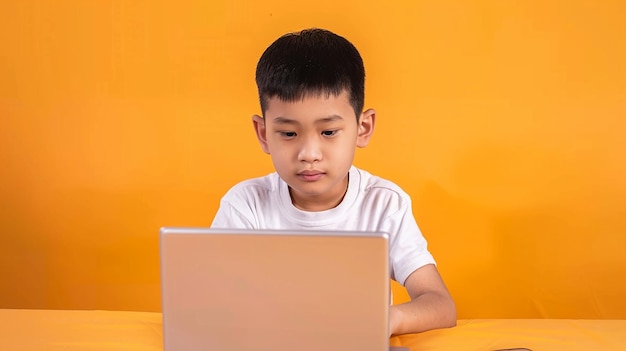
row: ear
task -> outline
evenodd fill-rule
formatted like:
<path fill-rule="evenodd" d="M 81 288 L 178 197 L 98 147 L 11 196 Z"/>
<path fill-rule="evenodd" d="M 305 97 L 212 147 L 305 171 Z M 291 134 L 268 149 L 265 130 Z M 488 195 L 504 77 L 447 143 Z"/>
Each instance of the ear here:
<path fill-rule="evenodd" d="M 358 128 L 357 141 L 356 145 L 360 148 L 363 148 L 367 146 L 372 135 L 374 131 L 375 125 L 376 112 L 372 109 L 368 109 L 362 113 L 359 119 Z"/>
<path fill-rule="evenodd" d="M 267 140 L 265 123 L 264 118 L 258 115 L 254 115 L 252 118 L 253 126 L 258 140 L 262 148 L 265 153 L 270 154 Z"/>

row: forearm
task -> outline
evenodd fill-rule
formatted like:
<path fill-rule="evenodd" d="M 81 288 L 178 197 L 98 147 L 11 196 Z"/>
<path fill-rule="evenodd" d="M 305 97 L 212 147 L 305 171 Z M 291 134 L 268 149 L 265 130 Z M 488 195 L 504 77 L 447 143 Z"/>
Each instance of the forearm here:
<path fill-rule="evenodd" d="M 390 311 L 390 334 L 394 335 L 423 332 L 427 330 L 451 327 L 456 325 L 456 310 L 454 302 L 448 294 L 443 294 L 435 292 L 427 292 L 416 297 L 409 302 L 397 305 L 391 306 Z"/>

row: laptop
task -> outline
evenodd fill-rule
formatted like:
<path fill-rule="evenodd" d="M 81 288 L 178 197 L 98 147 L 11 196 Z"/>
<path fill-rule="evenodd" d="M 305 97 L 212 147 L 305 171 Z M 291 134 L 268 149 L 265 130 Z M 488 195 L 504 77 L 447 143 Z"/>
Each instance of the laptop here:
<path fill-rule="evenodd" d="M 284 350 L 307 351 L 389 351 L 388 320 L 390 285 L 387 234 L 367 232 L 335 232 L 222 230 L 203 228 L 163 227 L 160 232 L 162 302 L 164 351 L 214 350 L 219 351 L 279 351 Z"/>

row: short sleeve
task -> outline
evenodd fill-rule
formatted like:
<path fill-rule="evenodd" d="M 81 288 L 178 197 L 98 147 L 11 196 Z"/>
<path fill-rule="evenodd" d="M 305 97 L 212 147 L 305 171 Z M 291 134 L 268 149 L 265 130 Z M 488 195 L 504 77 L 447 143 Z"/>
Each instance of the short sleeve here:
<path fill-rule="evenodd" d="M 390 255 L 391 273 L 392 279 L 394 279 L 403 285 L 409 275 L 419 268 L 428 264 L 435 264 L 435 260 L 427 248 L 427 242 L 420 230 L 412 213 L 410 201 L 405 201 L 401 207 L 397 211 L 386 218 L 386 225 L 390 238 Z"/>

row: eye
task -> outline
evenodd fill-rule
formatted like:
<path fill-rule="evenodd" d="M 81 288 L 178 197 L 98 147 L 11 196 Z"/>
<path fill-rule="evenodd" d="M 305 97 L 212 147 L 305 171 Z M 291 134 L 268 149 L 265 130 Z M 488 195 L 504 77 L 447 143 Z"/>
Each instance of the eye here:
<path fill-rule="evenodd" d="M 324 136 L 333 136 L 337 134 L 338 130 L 325 130 L 324 132 L 323 130 L 321 134 Z"/>
<path fill-rule="evenodd" d="M 288 138 L 292 138 L 296 136 L 296 134 L 295 132 L 287 131 L 282 131 L 278 133 L 283 137 Z"/>

